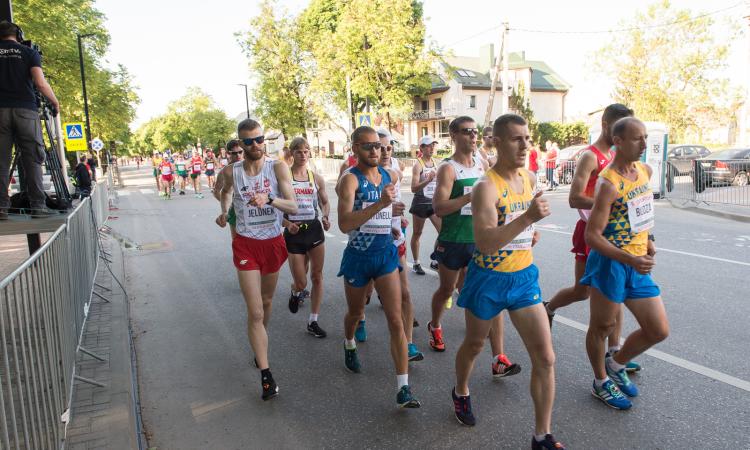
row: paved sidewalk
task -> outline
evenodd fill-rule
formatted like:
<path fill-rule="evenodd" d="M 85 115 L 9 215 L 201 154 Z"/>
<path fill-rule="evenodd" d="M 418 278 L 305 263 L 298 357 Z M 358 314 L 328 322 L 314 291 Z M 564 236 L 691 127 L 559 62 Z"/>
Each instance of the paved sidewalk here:
<path fill-rule="evenodd" d="M 106 302 L 95 295 L 91 304 L 82 343 L 83 347 L 107 359 L 102 362 L 79 351 L 77 363 L 77 374 L 105 385 L 100 387 L 78 381 L 73 387 L 72 420 L 68 427 L 66 447 L 73 450 L 110 449 L 133 449 L 144 448 L 139 443 L 135 403 L 137 398 L 133 396 L 133 382 L 129 333 L 128 300 L 101 258 L 96 282 L 102 286 L 94 288 L 111 302 Z M 125 284 L 122 249 L 112 237 L 103 240 L 106 252 L 111 253 L 113 271 L 121 283 Z"/>

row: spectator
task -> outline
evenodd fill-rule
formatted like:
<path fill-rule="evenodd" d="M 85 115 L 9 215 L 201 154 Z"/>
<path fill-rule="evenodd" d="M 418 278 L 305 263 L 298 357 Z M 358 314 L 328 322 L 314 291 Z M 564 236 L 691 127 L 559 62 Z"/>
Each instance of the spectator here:
<path fill-rule="evenodd" d="M 92 187 L 92 182 L 91 173 L 87 163 L 87 159 L 85 155 L 80 157 L 80 161 L 74 171 L 74 178 L 80 194 L 80 198 L 82 199 L 90 195 Z"/>
<path fill-rule="evenodd" d="M 91 172 L 92 181 L 96 182 L 96 171 L 97 163 L 95 158 L 93 154 L 88 155 L 87 163 Z"/>
<path fill-rule="evenodd" d="M 41 56 L 38 51 L 19 43 L 23 36 L 19 26 L 3 20 L 0 24 L 0 219 L 8 219 L 7 211 L 10 205 L 8 191 L 13 145 L 19 154 L 20 167 L 23 172 L 23 180 L 28 199 L 32 217 L 37 218 L 46 217 L 57 213 L 46 208 L 46 196 L 43 188 L 42 167 L 46 157 L 36 99 L 35 86 L 48 100 L 54 109 L 53 115 L 57 115 L 59 104 L 41 69 Z"/>
<path fill-rule="evenodd" d="M 548 182 L 550 190 L 555 190 L 557 186 L 557 182 L 555 180 L 555 171 L 558 153 L 558 148 L 556 143 L 550 144 L 550 146 L 546 156 L 546 175 Z"/>
<path fill-rule="evenodd" d="M 539 170 L 539 161 L 538 163 L 539 155 L 539 150 L 537 145 L 533 145 L 529 154 L 529 170 L 536 175 Z"/>

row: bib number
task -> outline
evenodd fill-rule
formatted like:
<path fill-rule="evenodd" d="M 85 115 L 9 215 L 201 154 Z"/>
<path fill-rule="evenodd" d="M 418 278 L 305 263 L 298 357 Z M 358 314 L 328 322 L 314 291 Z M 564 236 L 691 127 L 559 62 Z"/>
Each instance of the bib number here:
<path fill-rule="evenodd" d="M 653 193 L 649 193 L 647 194 L 636 198 L 627 202 L 628 212 L 628 216 L 632 232 L 635 233 L 646 231 L 654 227 L 654 202 Z"/>
<path fill-rule="evenodd" d="M 206 167 L 208 171 L 209 170 L 213 170 L 214 168 L 214 164 L 212 163 L 208 163 Z"/>
<path fill-rule="evenodd" d="M 228 164 L 228 160 L 226 159 L 222 159 L 221 162 L 222 165 L 225 166 Z"/>
<path fill-rule="evenodd" d="M 201 164 L 196 163 L 196 164 L 193 165 L 193 172 L 195 173 L 199 173 L 201 170 Z"/>
<path fill-rule="evenodd" d="M 162 174 L 165 175 L 170 175 L 171 173 L 171 167 L 167 166 L 164 166 L 162 169 Z"/>
<path fill-rule="evenodd" d="M 276 226 L 277 216 L 275 209 L 269 205 L 265 205 L 260 208 L 254 207 L 247 204 L 252 196 L 252 194 L 243 194 L 243 199 L 246 204 L 244 211 L 245 227 L 253 232 L 260 232 L 273 229 Z"/>
<path fill-rule="evenodd" d="M 392 214 L 392 204 L 387 207 L 382 209 L 360 227 L 360 232 L 374 234 L 391 234 Z M 363 209 L 368 207 L 375 202 L 363 202 Z"/>
<path fill-rule="evenodd" d="M 472 215 L 471 202 L 469 202 L 461 208 L 461 214 L 459 215 L 467 215 L 471 216 Z M 464 189 L 464 195 L 469 194 L 472 192 L 473 186 L 465 186 Z"/>
<path fill-rule="evenodd" d="M 534 231 L 534 224 L 531 224 L 515 237 L 512 241 L 502 248 L 502 250 L 531 250 Z M 516 211 L 516 212 L 506 215 L 505 226 L 522 215 L 525 211 Z"/>
<path fill-rule="evenodd" d="M 314 205 L 314 195 L 295 193 L 295 197 L 298 207 L 298 214 L 289 216 L 289 221 L 305 221 L 314 220 L 316 216 L 316 213 Z"/>

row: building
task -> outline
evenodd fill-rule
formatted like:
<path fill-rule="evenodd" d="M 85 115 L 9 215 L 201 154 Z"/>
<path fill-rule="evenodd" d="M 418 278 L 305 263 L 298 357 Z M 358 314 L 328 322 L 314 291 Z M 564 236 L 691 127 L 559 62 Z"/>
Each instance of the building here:
<path fill-rule="evenodd" d="M 433 136 L 440 142 L 440 146 L 449 146 L 448 125 L 453 118 L 464 115 L 474 118 L 478 124 L 483 124 L 488 104 L 495 60 L 494 46 L 490 44 L 482 47 L 478 57 L 467 57 L 461 56 L 449 57 L 437 67 L 437 73 L 433 78 L 431 91 L 425 96 L 415 98 L 414 110 L 404 125 L 405 148 L 415 148 L 420 137 L 429 134 Z M 517 90 L 522 84 L 536 120 L 542 122 L 565 122 L 565 106 L 566 96 L 571 86 L 567 83 L 544 62 L 527 60 L 524 52 L 509 54 L 508 85 Z M 493 103 L 492 118 L 501 114 L 502 96 L 502 84 L 499 76 Z"/>

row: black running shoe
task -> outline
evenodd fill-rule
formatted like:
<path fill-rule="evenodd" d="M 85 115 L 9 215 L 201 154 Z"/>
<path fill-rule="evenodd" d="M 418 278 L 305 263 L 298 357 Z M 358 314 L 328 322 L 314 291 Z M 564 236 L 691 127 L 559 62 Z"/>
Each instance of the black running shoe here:
<path fill-rule="evenodd" d="M 358 357 L 356 348 L 352 349 L 347 349 L 345 346 L 345 365 L 348 370 L 353 373 L 361 373 L 361 365 Z"/>
<path fill-rule="evenodd" d="M 472 411 L 470 396 L 459 396 L 455 393 L 455 387 L 452 391 L 452 396 L 454 404 L 454 412 L 457 419 L 461 424 L 469 426 L 475 426 L 476 421 Z"/>
<path fill-rule="evenodd" d="M 328 334 L 319 326 L 317 321 L 313 321 L 307 325 L 307 332 L 317 338 L 325 338 Z"/>
<path fill-rule="evenodd" d="M 418 321 L 415 319 L 413 319 L 413 327 L 415 328 L 420 326 Z"/>
<path fill-rule="evenodd" d="M 269 376 L 267 380 L 262 381 L 262 386 L 263 390 L 262 395 L 262 400 L 266 401 L 278 395 L 279 391 L 278 385 L 275 382 L 272 377 Z"/>
<path fill-rule="evenodd" d="M 544 307 L 548 317 L 550 329 L 552 327 L 553 321 L 555 314 L 555 312 L 551 311 L 549 308 L 549 303 L 551 302 L 543 302 Z"/>
<path fill-rule="evenodd" d="M 422 269 L 421 264 L 415 263 L 413 266 L 412 270 L 418 275 L 426 275 L 426 272 Z"/>
<path fill-rule="evenodd" d="M 302 297 L 301 294 L 296 294 L 292 292 L 289 299 L 288 306 L 291 313 L 295 314 L 298 312 Z"/>
<path fill-rule="evenodd" d="M 566 450 L 563 444 L 556 440 L 552 434 L 546 434 L 544 440 L 540 442 L 536 441 L 536 439 L 532 436 L 532 450 Z"/>

